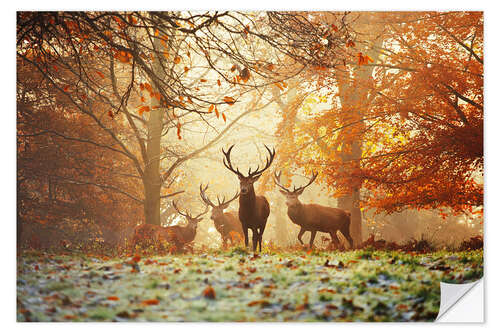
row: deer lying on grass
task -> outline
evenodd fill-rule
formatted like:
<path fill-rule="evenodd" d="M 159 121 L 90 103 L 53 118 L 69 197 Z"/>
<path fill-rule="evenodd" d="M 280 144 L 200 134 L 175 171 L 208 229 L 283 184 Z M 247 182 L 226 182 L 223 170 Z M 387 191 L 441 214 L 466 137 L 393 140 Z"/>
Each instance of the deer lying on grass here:
<path fill-rule="evenodd" d="M 315 172 L 307 184 L 298 188 L 294 187 L 293 191 L 289 190 L 280 183 L 281 172 L 277 173 L 275 171 L 274 178 L 275 184 L 280 188 L 280 192 L 286 197 L 286 204 L 288 207 L 288 215 L 292 222 L 301 227 L 298 236 L 299 241 L 303 246 L 302 236 L 307 231 L 311 231 L 310 247 L 313 247 L 315 237 L 317 232 L 322 232 L 329 233 L 332 239 L 332 243 L 338 248 L 340 247 L 340 242 L 336 233 L 339 230 L 349 243 L 351 248 L 353 247 L 353 240 L 350 234 L 350 213 L 338 208 L 327 207 L 315 204 L 304 204 L 299 201 L 298 197 L 303 193 L 304 189 L 313 183 L 317 176 Z"/>
<path fill-rule="evenodd" d="M 239 192 L 236 193 L 234 197 L 227 201 L 223 198 L 221 203 L 219 196 L 217 194 L 217 200 L 218 204 L 214 204 L 205 193 L 208 187 L 208 183 L 204 188 L 200 183 L 200 195 L 203 201 L 213 209 L 210 217 L 214 222 L 215 228 L 220 234 L 222 239 L 223 247 L 227 247 L 228 243 L 231 242 L 231 245 L 235 245 L 239 239 L 243 239 L 243 231 L 241 223 L 238 217 L 238 212 L 224 212 L 224 210 L 228 208 L 231 202 L 238 198 Z"/>
<path fill-rule="evenodd" d="M 238 168 L 234 169 L 231 163 L 230 156 L 233 145 L 226 152 L 222 149 L 224 155 L 223 162 L 226 168 L 238 176 L 240 183 L 239 210 L 238 215 L 241 222 L 245 241 L 245 246 L 248 247 L 248 229 L 252 229 L 252 238 L 253 250 L 254 252 L 259 244 L 259 251 L 261 251 L 262 243 L 262 237 L 270 211 L 270 207 L 267 199 L 263 196 L 256 196 L 253 185 L 259 178 L 265 170 L 269 168 L 275 156 L 275 150 L 271 151 L 266 145 L 265 147 L 270 156 L 266 160 L 266 165 L 261 170 L 258 166 L 254 172 L 249 167 L 248 175 L 244 176 Z"/>
<path fill-rule="evenodd" d="M 193 241 L 196 235 L 197 224 L 202 220 L 202 216 L 208 212 L 208 206 L 205 206 L 205 211 L 193 217 L 191 214 L 179 211 L 175 202 L 173 200 L 172 204 L 177 213 L 187 218 L 187 226 L 178 226 L 180 225 L 164 227 L 156 225 L 142 224 L 136 227 L 132 243 L 134 247 L 138 244 L 142 246 L 161 246 L 167 243 L 174 246 L 177 249 L 181 249 Z"/>

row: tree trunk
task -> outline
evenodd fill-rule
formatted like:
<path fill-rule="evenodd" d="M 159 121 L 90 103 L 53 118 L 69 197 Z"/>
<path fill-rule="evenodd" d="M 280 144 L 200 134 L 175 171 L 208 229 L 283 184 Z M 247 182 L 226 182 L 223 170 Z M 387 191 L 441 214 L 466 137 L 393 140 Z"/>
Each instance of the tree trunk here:
<path fill-rule="evenodd" d="M 370 107 L 370 100 L 374 97 L 370 95 L 370 89 L 373 79 L 372 77 L 373 67 L 367 66 L 359 66 L 353 71 L 355 84 L 350 78 L 340 78 L 338 82 L 340 98 L 346 119 L 343 119 L 343 126 L 356 121 L 361 121 L 365 115 L 365 110 Z M 362 228 L 362 216 L 359 204 L 360 200 L 360 191 L 362 183 L 362 179 L 352 179 L 352 192 L 343 197 L 339 198 L 338 202 L 340 208 L 350 211 L 351 215 L 351 224 L 350 231 L 355 245 L 359 245 L 363 241 Z M 344 163 L 355 163 L 355 167 L 359 167 L 362 153 L 364 130 L 364 126 L 360 126 L 356 134 L 351 134 L 350 138 L 345 144 L 341 153 L 342 159 Z M 380 26 L 369 24 L 373 16 L 368 16 L 359 20 L 358 24 L 363 24 L 371 29 L 368 33 L 376 38 L 372 41 L 374 46 L 366 52 L 376 63 L 379 58 L 380 53 L 376 50 L 382 46 L 383 39 L 379 35 Z"/>
<path fill-rule="evenodd" d="M 163 116 L 167 109 L 161 105 L 160 100 L 151 97 L 149 116 L 147 123 L 146 161 L 145 162 L 144 179 L 143 179 L 145 195 L 144 207 L 145 211 L 145 220 L 146 224 L 161 225 L 161 220 L 160 216 L 161 208 L 161 194 L 162 180 L 160 176 L 161 137 L 163 128 Z M 164 69 L 156 57 L 152 67 L 156 75 L 160 77 L 166 76 Z M 154 44 L 157 50 L 161 50 L 165 48 L 159 41 L 159 39 L 155 39 Z M 150 82 L 153 89 L 159 91 L 154 82 Z"/>
<path fill-rule="evenodd" d="M 275 222 L 275 236 L 276 242 L 278 246 L 284 247 L 288 245 L 288 232 L 287 223 L 289 223 L 286 209 L 281 205 L 276 205 L 274 213 L 275 217 L 274 224 Z M 274 194 L 272 198 L 274 202 L 278 202 L 283 199 L 281 198 L 281 194 L 278 195 Z"/>
<path fill-rule="evenodd" d="M 283 131 L 282 136 L 290 136 L 290 142 L 293 142 L 293 129 L 297 121 L 297 108 L 293 104 L 297 97 L 297 90 L 298 80 L 295 78 L 290 81 L 289 88 L 286 94 L 286 104 L 279 95 L 280 91 L 277 87 L 273 87 L 273 97 L 280 108 L 284 118 Z M 278 244 L 282 246 L 287 246 L 289 242 L 287 223 L 290 223 L 287 214 L 287 207 L 280 207 L 275 219 L 276 227 L 276 239 Z M 277 138 L 281 141 L 284 138 Z M 276 199 L 282 200 L 282 198 L 278 198 Z"/>
<path fill-rule="evenodd" d="M 162 126 L 162 108 L 152 109 L 149 113 L 149 118 L 147 124 L 148 135 L 146 151 L 147 159 L 145 162 L 145 169 L 143 183 L 144 183 L 145 197 L 144 207 L 145 211 L 145 222 L 148 224 L 160 225 L 160 201 L 161 181 L 159 169 L 160 167 L 160 150 Z"/>

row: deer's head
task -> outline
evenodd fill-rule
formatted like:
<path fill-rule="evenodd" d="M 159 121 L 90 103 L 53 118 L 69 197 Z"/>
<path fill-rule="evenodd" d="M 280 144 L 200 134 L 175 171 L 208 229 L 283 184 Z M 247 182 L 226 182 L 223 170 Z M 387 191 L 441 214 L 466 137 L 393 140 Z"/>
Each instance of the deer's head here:
<path fill-rule="evenodd" d="M 274 173 L 274 179 L 275 184 L 279 187 L 279 191 L 285 196 L 287 206 L 293 206 L 299 204 L 300 202 L 298 198 L 303 192 L 305 188 L 312 184 L 315 180 L 318 174 L 314 173 L 307 184 L 297 188 L 294 184 L 294 189 L 290 190 L 283 186 L 280 181 L 281 171 Z"/>
<path fill-rule="evenodd" d="M 208 187 L 208 183 L 204 188 L 201 183 L 200 186 L 200 195 L 204 203 L 209 206 L 212 207 L 212 212 L 210 218 L 215 221 L 217 219 L 221 219 L 219 218 L 223 217 L 224 210 L 228 208 L 231 202 L 235 200 L 239 196 L 239 192 L 238 192 L 230 199 L 226 201 L 225 196 L 223 198 L 221 203 L 221 201 L 218 195 L 217 196 L 217 204 L 214 204 L 208 197 L 205 193 Z"/>
<path fill-rule="evenodd" d="M 238 168 L 234 169 L 231 162 L 230 155 L 233 148 L 234 144 L 227 150 L 227 152 L 222 149 L 224 155 L 223 162 L 226 168 L 227 168 L 238 176 L 240 183 L 240 190 L 242 195 L 246 195 L 253 189 L 253 185 L 260 177 L 265 170 L 269 168 L 274 158 L 275 154 L 275 150 L 271 151 L 266 145 L 265 147 L 270 156 L 266 158 L 266 164 L 261 170 L 259 166 L 254 172 L 250 166 L 247 177 L 241 173 Z"/>

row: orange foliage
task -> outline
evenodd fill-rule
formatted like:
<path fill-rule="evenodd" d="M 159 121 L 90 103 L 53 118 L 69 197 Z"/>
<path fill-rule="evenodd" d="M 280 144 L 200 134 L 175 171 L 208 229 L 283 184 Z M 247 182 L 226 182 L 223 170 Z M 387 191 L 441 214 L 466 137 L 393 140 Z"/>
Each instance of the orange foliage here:
<path fill-rule="evenodd" d="M 142 210 L 137 202 L 117 192 L 111 191 L 106 186 L 111 183 L 113 187 L 125 188 L 131 193 L 135 193 L 140 187 L 140 181 L 123 178 L 119 175 L 133 172 L 126 157 L 108 149 L 108 143 L 101 140 L 106 134 L 95 127 L 90 119 L 78 111 L 76 107 L 69 102 L 65 93 L 53 86 L 42 84 L 41 74 L 25 63 L 18 62 L 19 86 L 26 94 L 17 98 L 17 115 L 18 119 L 17 134 L 18 219 L 23 224 L 26 235 L 21 241 L 37 247 L 57 246 L 62 237 L 74 245 L 82 245 L 98 238 L 110 245 L 116 245 L 126 237 L 124 232 L 131 221 L 142 219 Z M 94 106 L 103 114 L 101 122 L 110 128 L 116 129 L 119 125 L 112 119 L 116 116 L 107 105 L 94 101 Z M 59 67 L 58 74 L 64 77 L 66 68 Z M 47 97 L 47 103 L 37 104 L 33 102 Z M 75 93 L 82 94 L 75 86 Z"/>
<path fill-rule="evenodd" d="M 364 191 L 361 206 L 391 212 L 407 208 L 425 209 L 449 207 L 457 214 L 483 205 L 483 18 L 481 12 L 449 12 L 441 14 L 430 12 L 392 13 L 368 13 L 360 21 L 369 22 L 368 28 L 382 32 L 378 41 L 385 56 L 380 57 L 379 49 L 358 52 L 355 64 L 361 66 L 347 66 L 349 75 L 345 76 L 343 67 L 334 76 L 327 76 L 321 84 L 327 87 L 334 87 L 326 97 L 331 101 L 332 108 L 327 112 L 315 115 L 314 119 L 286 134 L 293 141 L 288 146 L 288 160 L 298 156 L 297 164 L 311 167 L 323 166 L 323 178 L 339 197 L 361 187 Z M 356 47 L 353 41 L 348 41 L 348 47 Z"/>

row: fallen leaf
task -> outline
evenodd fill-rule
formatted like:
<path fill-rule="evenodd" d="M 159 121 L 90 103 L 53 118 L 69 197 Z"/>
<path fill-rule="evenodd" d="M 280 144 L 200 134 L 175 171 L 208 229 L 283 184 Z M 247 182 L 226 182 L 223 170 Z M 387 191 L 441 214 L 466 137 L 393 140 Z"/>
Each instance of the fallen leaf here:
<path fill-rule="evenodd" d="M 215 299 L 216 297 L 215 291 L 212 286 L 207 286 L 203 291 L 203 296 L 206 298 L 211 299 Z"/>
<path fill-rule="evenodd" d="M 251 307 L 253 306 L 260 305 L 262 307 L 268 306 L 270 305 L 269 301 L 265 300 L 255 300 L 257 301 L 252 301 L 247 304 L 247 306 Z"/>
<path fill-rule="evenodd" d="M 141 304 L 150 306 L 151 305 L 155 305 L 159 304 L 159 300 L 157 299 L 147 299 L 149 300 L 145 300 L 141 302 Z"/>

